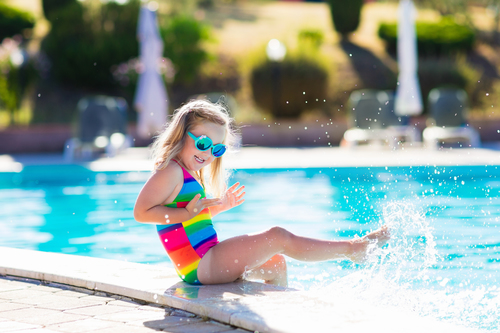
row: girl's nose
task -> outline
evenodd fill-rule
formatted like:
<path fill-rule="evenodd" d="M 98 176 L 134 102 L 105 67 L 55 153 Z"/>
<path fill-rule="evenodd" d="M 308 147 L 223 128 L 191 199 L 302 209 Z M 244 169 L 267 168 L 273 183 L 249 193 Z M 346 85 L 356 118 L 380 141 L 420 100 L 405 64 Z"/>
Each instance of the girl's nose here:
<path fill-rule="evenodd" d="M 207 150 L 202 152 L 202 156 L 200 156 L 206 160 L 210 158 L 211 156 L 212 158 L 212 154 L 211 152 L 212 148 L 211 148 Z"/>

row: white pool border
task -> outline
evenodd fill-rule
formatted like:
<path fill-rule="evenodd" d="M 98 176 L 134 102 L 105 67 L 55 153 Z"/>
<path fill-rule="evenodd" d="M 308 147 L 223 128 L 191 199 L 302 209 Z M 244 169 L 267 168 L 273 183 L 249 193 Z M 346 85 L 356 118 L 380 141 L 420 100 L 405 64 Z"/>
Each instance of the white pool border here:
<path fill-rule="evenodd" d="M 414 314 L 397 308 L 376 306 L 362 301 L 350 299 L 330 299 L 325 295 L 271 286 L 255 282 L 243 281 L 229 284 L 205 286 L 191 286 L 181 282 L 173 269 L 163 267 L 112 260 L 10 248 L 0 247 L 0 275 L 20 277 L 55 283 L 123 296 L 151 303 L 173 307 L 228 324 L 253 331 L 274 333 L 283 332 L 365 332 L 382 326 L 385 332 L 475 332 L 474 330 L 445 323 L 429 318 L 421 318 Z"/>

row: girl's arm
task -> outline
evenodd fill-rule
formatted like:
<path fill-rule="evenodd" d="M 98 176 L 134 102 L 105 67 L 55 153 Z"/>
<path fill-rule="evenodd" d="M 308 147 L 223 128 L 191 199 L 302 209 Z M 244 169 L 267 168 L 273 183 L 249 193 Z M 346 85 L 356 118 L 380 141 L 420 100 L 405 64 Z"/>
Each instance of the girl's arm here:
<path fill-rule="evenodd" d="M 183 176 L 182 169 L 173 163 L 168 165 L 165 169 L 156 171 L 148 180 L 139 194 L 134 207 L 134 217 L 137 221 L 142 223 L 169 224 L 180 223 L 188 220 L 200 213 L 204 208 L 213 206 L 222 203 L 219 199 L 200 199 L 199 195 L 195 196 L 188 204 L 185 208 L 171 208 L 163 206 L 165 203 L 172 202 L 182 186 L 183 182 Z"/>
<path fill-rule="evenodd" d="M 245 186 L 238 186 L 240 185 L 239 181 L 226 190 L 226 191 L 222 199 L 222 204 L 210 208 L 212 216 L 214 216 L 220 213 L 240 205 L 245 201 L 244 198 L 245 192 L 243 192 Z"/>

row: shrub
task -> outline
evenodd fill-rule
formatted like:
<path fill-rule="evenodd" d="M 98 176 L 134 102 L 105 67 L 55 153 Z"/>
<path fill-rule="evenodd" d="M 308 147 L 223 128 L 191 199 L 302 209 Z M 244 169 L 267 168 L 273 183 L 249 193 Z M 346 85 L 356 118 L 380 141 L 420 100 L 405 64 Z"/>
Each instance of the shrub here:
<path fill-rule="evenodd" d="M 75 87 L 83 87 L 95 89 L 109 88 L 115 84 L 111 70 L 112 66 L 137 56 L 138 52 L 138 43 L 135 37 L 140 3 L 136 1 L 131 1 L 124 5 L 113 2 L 109 2 L 101 6 L 100 15 L 84 19 L 85 9 L 80 2 L 71 2 L 65 6 L 53 10 L 51 15 L 58 18 L 52 22 L 52 29 L 42 44 L 42 48 L 46 53 L 52 64 L 52 73 L 55 79 L 65 84 L 69 84 Z"/>
<path fill-rule="evenodd" d="M 189 84 L 193 82 L 199 72 L 201 66 L 209 57 L 208 53 L 201 47 L 203 42 L 210 40 L 210 32 L 208 27 L 190 16 L 176 16 L 168 19 L 166 25 L 162 25 L 161 32 L 164 42 L 164 55 L 169 58 L 172 62 L 176 71 L 174 84 Z"/>
<path fill-rule="evenodd" d="M 475 37 L 474 30 L 467 26 L 456 23 L 451 17 L 443 17 L 438 23 L 424 22 L 416 22 L 417 45 L 419 56 L 423 56 L 427 57 L 432 56 L 446 56 L 452 54 L 471 51 L 472 49 Z M 397 46 L 397 23 L 382 23 L 379 28 L 378 33 L 379 37 L 383 39 L 386 43 L 386 47 L 389 53 L 396 54 Z"/>
<path fill-rule="evenodd" d="M 25 29 L 31 29 L 34 27 L 35 19 L 30 13 L 22 11 L 12 8 L 0 3 L 0 42 L 7 37 L 11 37 L 17 34 L 21 34 Z"/>
<path fill-rule="evenodd" d="M 317 49 L 323 44 L 324 38 L 324 34 L 322 30 L 310 29 L 304 29 L 300 31 L 299 30 L 298 40 L 299 38 L 299 43 L 304 44 L 309 44 L 313 47 L 311 48 Z"/>
<path fill-rule="evenodd" d="M 53 22 L 57 19 L 58 15 L 57 13 L 59 9 L 72 4 L 76 2 L 78 0 L 42 0 L 42 6 L 43 12 L 47 20 L 51 22 Z"/>
<path fill-rule="evenodd" d="M 344 39 L 348 34 L 355 31 L 359 27 L 361 9 L 363 5 L 363 0 L 351 0 L 347 1 L 343 0 L 327 0 L 329 5 L 334 27 L 336 31 L 340 33 Z"/>
<path fill-rule="evenodd" d="M 281 62 L 275 62 L 267 60 L 252 69 L 251 76 L 251 84 L 253 96 L 255 101 L 258 106 L 265 110 L 271 111 L 274 116 L 280 118 L 298 118 L 304 110 L 317 108 L 327 96 L 328 73 L 322 64 L 309 57 L 300 55 L 296 57 L 287 57 Z"/>
<path fill-rule="evenodd" d="M 22 98 L 28 86 L 32 84 L 36 77 L 36 71 L 32 59 L 26 59 L 28 53 L 23 53 L 20 47 L 23 38 L 5 38 L 0 44 L 0 109 L 7 110 L 10 114 L 10 120 L 13 121 L 17 110 L 20 109 Z M 23 54 L 24 58 L 22 64 L 16 61 L 12 62 L 12 56 L 16 55 Z"/>
<path fill-rule="evenodd" d="M 5 109 L 11 112 L 12 113 L 17 107 L 17 102 L 16 93 L 10 86 L 8 78 L 4 76 L 0 76 L 0 107 L 1 109 Z"/>

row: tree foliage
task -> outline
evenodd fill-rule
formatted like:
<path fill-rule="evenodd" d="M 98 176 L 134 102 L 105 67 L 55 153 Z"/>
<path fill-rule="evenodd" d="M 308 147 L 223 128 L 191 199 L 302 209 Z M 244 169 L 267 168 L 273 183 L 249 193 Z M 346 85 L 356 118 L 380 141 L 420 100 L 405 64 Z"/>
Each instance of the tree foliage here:
<path fill-rule="evenodd" d="M 336 31 L 341 34 L 343 38 L 347 38 L 348 34 L 353 32 L 359 27 L 360 19 L 361 9 L 363 5 L 363 0 L 327 0 L 330 10 L 333 21 L 333 24 Z"/>
<path fill-rule="evenodd" d="M 34 27 L 35 19 L 30 13 L 19 10 L 8 6 L 4 4 L 0 3 L 0 42 L 5 38 L 12 37 L 17 34 L 21 34 L 25 29 L 31 29 Z"/>

